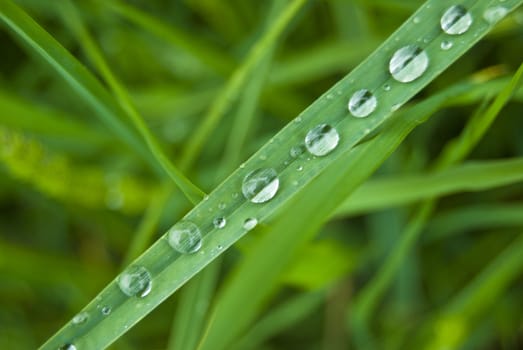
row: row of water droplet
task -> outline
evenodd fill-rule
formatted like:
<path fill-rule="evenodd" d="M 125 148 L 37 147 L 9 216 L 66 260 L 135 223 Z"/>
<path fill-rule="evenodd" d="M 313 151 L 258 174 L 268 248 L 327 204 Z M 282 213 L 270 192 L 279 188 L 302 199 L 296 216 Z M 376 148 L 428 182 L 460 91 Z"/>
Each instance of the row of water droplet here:
<path fill-rule="evenodd" d="M 409 83 L 421 77 L 429 66 L 429 58 L 425 50 L 413 43 L 400 48 L 393 54 L 389 62 L 389 72 L 393 79 L 401 83 Z M 241 191 L 245 199 L 256 204 L 266 203 L 275 197 L 280 185 L 277 171 L 272 168 L 261 168 L 249 172 L 243 179 Z M 338 131 L 333 127 L 327 124 L 320 124 L 308 130 L 302 145 L 292 147 L 289 151 L 291 158 L 297 158 L 306 150 L 314 156 L 319 157 L 325 156 L 332 152 L 338 145 L 340 138 Z M 202 246 L 202 236 L 200 228 L 190 220 L 182 220 L 169 229 L 166 236 L 168 244 L 176 251 L 183 254 L 190 254 L 199 251 Z M 117 283 L 121 291 L 129 297 L 145 297 L 152 291 L 152 278 L 150 273 L 145 267 L 132 265 L 123 272 L 117 279 Z M 473 23 L 473 18 L 469 11 L 462 5 L 454 5 L 447 9 L 443 14 L 440 20 L 440 26 L 443 32 L 451 36 L 461 35 L 467 32 Z M 378 105 L 378 100 L 371 90 L 363 88 L 353 93 L 348 102 L 347 107 L 352 116 L 359 118 L 367 117 L 375 111 Z M 484 19 L 491 23 L 495 23 L 505 16 L 508 11 L 503 7 L 498 6 L 487 9 L 484 14 Z M 227 219 L 221 215 L 212 219 L 212 224 L 215 229 L 223 229 L 227 224 Z M 83 312 L 73 318 L 72 323 L 76 325 L 84 324 L 88 319 L 89 313 Z M 258 223 L 256 218 L 249 217 L 244 220 L 243 227 L 247 231 L 252 230 Z M 453 46 L 451 40 L 443 40 L 440 45 L 441 49 L 448 50 Z M 100 311 L 104 315 L 108 315 L 111 311 L 110 306 L 103 306 Z M 76 350 L 74 344 L 65 344 L 61 349 Z M 383 86 L 384 91 L 390 91 L 391 87 L 388 83 Z M 225 205 L 220 203 L 219 208 L 224 209 Z M 414 22 L 419 24 L 419 20 L 415 17 Z M 296 169 L 300 171 L 304 168 L 300 166 Z"/>

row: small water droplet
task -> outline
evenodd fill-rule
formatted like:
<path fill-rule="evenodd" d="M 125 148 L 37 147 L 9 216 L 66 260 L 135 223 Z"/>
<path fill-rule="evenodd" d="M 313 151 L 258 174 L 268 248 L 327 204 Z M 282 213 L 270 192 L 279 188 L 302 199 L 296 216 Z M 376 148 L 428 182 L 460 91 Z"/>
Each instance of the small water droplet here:
<path fill-rule="evenodd" d="M 303 145 L 298 145 L 300 146 L 294 146 L 290 149 L 289 153 L 292 158 L 296 158 L 300 156 L 304 151 L 305 149 Z"/>
<path fill-rule="evenodd" d="M 384 84 L 383 89 L 385 91 L 390 91 L 391 89 L 391 88 L 390 84 L 386 83 L 388 84 Z"/>
<path fill-rule="evenodd" d="M 472 15 L 470 13 L 466 8 L 461 5 L 454 5 L 447 9 L 442 16 L 440 20 L 441 29 L 447 34 L 452 35 L 460 35 L 466 32 L 470 27 L 473 21 Z"/>
<path fill-rule="evenodd" d="M 200 230 L 195 224 L 189 221 L 180 221 L 168 230 L 168 239 L 169 245 L 177 251 L 184 254 L 194 253 L 200 249 L 202 244 L 202 238 Z"/>
<path fill-rule="evenodd" d="M 257 169 L 247 174 L 243 180 L 242 188 L 242 192 L 245 198 L 254 203 L 263 203 L 268 201 L 274 197 L 279 187 L 279 181 L 276 170 L 269 168 L 263 168 L 261 169 Z"/>
<path fill-rule="evenodd" d="M 239 194 L 237 192 L 233 192 L 231 196 L 233 197 L 231 198 L 238 198 Z"/>
<path fill-rule="evenodd" d="M 418 24 L 419 24 L 421 20 L 420 19 L 419 17 L 414 17 L 413 22 L 413 23 Z"/>
<path fill-rule="evenodd" d="M 260 155 L 259 159 L 260 157 L 260 160 L 264 161 L 267 160 L 267 156 L 265 155 Z"/>
<path fill-rule="evenodd" d="M 292 185 L 294 186 L 298 186 L 299 182 L 298 184 L 298 181 L 294 180 L 293 182 L 292 180 Z"/>
<path fill-rule="evenodd" d="M 242 169 L 245 168 L 245 163 L 241 163 L 239 167 L 240 168 Z"/>
<path fill-rule="evenodd" d="M 508 12 L 508 10 L 503 6 L 494 6 L 485 10 L 483 14 L 483 18 L 488 22 L 491 24 L 494 24 L 498 22 L 505 17 Z"/>
<path fill-rule="evenodd" d="M 248 231 L 249 231 L 255 228 L 258 222 L 256 218 L 248 218 L 244 221 L 243 228 Z"/>
<path fill-rule="evenodd" d="M 128 268 L 118 277 L 117 281 L 120 288 L 122 292 L 128 296 L 134 296 L 143 297 L 147 296 L 150 292 L 152 287 L 152 279 L 150 274 L 148 270 L 142 266 L 133 265 Z"/>
<path fill-rule="evenodd" d="M 110 314 L 112 310 L 111 307 L 107 306 L 103 306 L 101 309 L 101 313 L 106 316 Z"/>
<path fill-rule="evenodd" d="M 85 323 L 88 319 L 89 318 L 89 314 L 86 312 L 81 312 L 73 317 L 72 322 L 73 324 L 78 325 Z"/>
<path fill-rule="evenodd" d="M 302 122 L 302 118 L 300 117 L 298 117 L 294 119 L 295 123 L 301 123 Z"/>
<path fill-rule="evenodd" d="M 217 217 L 213 219 L 213 226 L 218 229 L 220 229 L 226 226 L 226 219 L 223 217 Z"/>
<path fill-rule="evenodd" d="M 429 60 L 428 56 L 424 50 L 415 45 L 407 45 L 397 50 L 393 55 L 389 63 L 389 70 L 394 79 L 400 82 L 405 83 L 413 81 L 421 76 L 426 70 L 428 66 Z"/>
<path fill-rule="evenodd" d="M 326 95 L 326 99 L 331 100 L 335 97 L 334 96 L 332 93 L 330 93 Z"/>
<path fill-rule="evenodd" d="M 223 202 L 221 202 L 218 204 L 218 208 L 221 210 L 222 210 L 226 208 L 226 204 Z"/>
<path fill-rule="evenodd" d="M 327 124 L 320 124 L 310 130 L 307 134 L 305 138 L 305 145 L 308 151 L 312 154 L 316 156 L 324 156 L 328 154 L 334 150 L 337 146 L 339 141 L 339 135 L 336 129 Z"/>
<path fill-rule="evenodd" d="M 448 40 L 443 40 L 440 45 L 440 48 L 443 50 L 448 50 L 453 47 L 453 42 Z"/>
<path fill-rule="evenodd" d="M 355 92 L 350 99 L 348 104 L 348 108 L 352 115 L 356 117 L 365 117 L 372 113 L 376 109 L 377 105 L 377 99 L 368 89 L 362 89 Z"/>
<path fill-rule="evenodd" d="M 61 350 L 77 350 L 77 348 L 74 344 L 68 343 L 67 343 L 63 345 L 58 349 Z"/>
<path fill-rule="evenodd" d="M 224 249 L 223 248 L 223 246 L 221 245 L 217 245 L 217 249 L 220 250 Z"/>
<path fill-rule="evenodd" d="M 391 107 L 391 111 L 395 111 L 399 109 L 401 106 L 401 104 L 399 103 L 395 104 L 394 103 Z"/>
<path fill-rule="evenodd" d="M 302 171 L 304 169 L 303 165 L 299 165 L 297 168 L 297 171 Z"/>

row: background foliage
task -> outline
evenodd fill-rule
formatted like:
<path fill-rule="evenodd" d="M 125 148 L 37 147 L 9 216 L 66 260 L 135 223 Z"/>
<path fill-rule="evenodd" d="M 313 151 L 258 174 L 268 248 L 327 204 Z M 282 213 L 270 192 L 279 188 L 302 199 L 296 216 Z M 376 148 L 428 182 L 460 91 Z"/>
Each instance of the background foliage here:
<path fill-rule="evenodd" d="M 523 156 L 523 91 L 517 86 L 505 89 L 523 59 L 523 13 L 521 8 L 501 22 L 497 28 L 399 112 L 434 116 L 416 128 L 376 173 L 337 209 L 326 226 L 299 214 L 321 205 L 336 189 L 326 193 L 317 185 L 318 199 L 288 210 L 289 219 L 254 230 L 205 271 L 111 346 L 115 349 L 193 349 L 206 331 L 210 340 L 217 333 L 227 349 L 345 349 L 349 346 L 387 348 L 421 348 L 515 349 L 522 345 L 522 295 Z M 179 1 L 63 1 L 17 0 L 18 4 L 113 91 L 122 104 L 143 117 L 168 158 L 194 183 L 208 192 L 306 107 L 365 58 L 420 5 L 422 1 L 332 0 L 306 2 L 265 51 L 251 53 L 250 48 L 273 27 L 282 2 L 189 0 Z M 192 207 L 191 203 L 151 166 L 148 158 L 120 140 L 51 68 L 25 51 L 23 43 L 2 29 L 0 69 L 0 273 L 0 349 L 31 349 L 39 346 L 95 296 L 127 264 Z M 227 314 L 227 297 L 257 287 L 256 256 L 261 245 L 277 251 L 263 237 L 309 219 L 315 238 L 301 243 L 279 277 L 267 280 L 269 295 L 243 314 Z M 396 254 L 400 254 L 398 271 L 386 272 Z M 234 280 L 244 271 L 252 273 L 252 280 Z M 238 71 L 255 64 L 255 69 L 243 77 Z M 400 238 L 420 236 L 411 246 Z M 235 319 L 246 321 L 242 327 L 230 326 Z M 114 79 L 104 70 L 104 57 Z M 204 120 L 214 115 L 214 124 Z"/>

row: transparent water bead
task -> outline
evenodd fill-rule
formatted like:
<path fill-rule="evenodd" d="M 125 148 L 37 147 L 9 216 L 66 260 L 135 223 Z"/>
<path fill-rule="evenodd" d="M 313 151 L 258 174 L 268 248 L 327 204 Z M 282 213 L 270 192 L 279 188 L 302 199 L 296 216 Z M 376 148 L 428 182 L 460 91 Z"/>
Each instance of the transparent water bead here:
<path fill-rule="evenodd" d="M 461 5 L 454 5 L 447 9 L 442 16 L 440 20 L 441 29 L 447 34 L 452 35 L 460 35 L 466 32 L 470 27 L 473 22 L 473 17 L 467 9 Z"/>
<path fill-rule="evenodd" d="M 249 231 L 255 228 L 258 222 L 256 218 L 248 218 L 244 221 L 243 228 L 248 231 Z"/>
<path fill-rule="evenodd" d="M 101 313 L 106 316 L 110 314 L 112 310 L 111 307 L 107 306 L 104 306 L 103 308 L 102 306 Z"/>
<path fill-rule="evenodd" d="M 289 153 L 292 158 L 296 158 L 300 156 L 304 151 L 304 147 L 301 145 L 297 146 L 293 146 L 290 150 Z"/>
<path fill-rule="evenodd" d="M 257 169 L 247 174 L 243 180 L 242 187 L 242 193 L 246 199 L 254 203 L 263 203 L 272 199 L 278 190 L 279 186 L 279 181 L 276 170 L 272 168 L 260 168 L 262 169 Z"/>
<path fill-rule="evenodd" d="M 348 105 L 349 110 L 353 116 L 361 118 L 366 117 L 372 113 L 376 109 L 377 105 L 377 99 L 368 89 L 362 89 L 355 92 L 350 99 Z"/>
<path fill-rule="evenodd" d="M 407 45 L 397 50 L 393 55 L 389 63 L 389 70 L 394 79 L 400 82 L 405 83 L 412 82 L 421 76 L 426 70 L 428 66 L 429 60 L 427 53 L 422 49 L 416 45 Z"/>
<path fill-rule="evenodd" d="M 73 324 L 78 325 L 85 323 L 88 319 L 89 318 L 89 314 L 86 312 L 81 312 L 73 317 L 72 322 Z"/>
<path fill-rule="evenodd" d="M 142 266 L 137 266 L 133 265 L 127 269 L 119 276 L 117 281 L 120 288 L 122 292 L 128 296 L 134 296 L 143 297 L 147 296 L 150 292 L 152 287 L 152 279 L 150 274 L 148 270 Z"/>
<path fill-rule="evenodd" d="M 188 254 L 193 253 L 197 251 L 201 248 L 202 242 L 202 238 L 200 230 L 198 226 L 193 223 L 189 221 L 180 221 L 172 227 L 170 229 L 168 232 L 168 239 L 169 245 L 177 251 L 183 254 Z"/>
<path fill-rule="evenodd" d="M 213 226 L 218 229 L 224 228 L 226 225 L 226 219 L 223 217 L 217 217 L 213 219 Z"/>
<path fill-rule="evenodd" d="M 77 348 L 74 344 L 68 343 L 67 343 L 63 345 L 58 349 L 61 350 L 77 350 Z"/>
<path fill-rule="evenodd" d="M 483 16 L 484 19 L 491 24 L 494 24 L 498 22 L 505 17 L 508 12 L 508 10 L 503 6 L 495 6 L 489 8 L 484 11 Z"/>
<path fill-rule="evenodd" d="M 305 145 L 308 151 L 312 154 L 316 156 L 324 156 L 328 154 L 334 150 L 337 146 L 339 141 L 339 135 L 336 129 L 327 124 L 320 124 L 310 130 L 307 134 L 305 138 Z"/>
<path fill-rule="evenodd" d="M 440 47 L 443 50 L 449 50 L 453 45 L 452 41 L 445 40 L 441 42 Z"/>

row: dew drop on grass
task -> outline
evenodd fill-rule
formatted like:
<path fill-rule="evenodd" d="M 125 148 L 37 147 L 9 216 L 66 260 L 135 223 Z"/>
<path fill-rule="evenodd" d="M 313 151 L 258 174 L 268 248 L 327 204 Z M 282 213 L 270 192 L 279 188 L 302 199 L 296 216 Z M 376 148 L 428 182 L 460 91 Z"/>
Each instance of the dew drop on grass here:
<path fill-rule="evenodd" d="M 389 71 L 395 80 L 404 83 L 411 82 L 420 77 L 426 70 L 428 66 L 429 60 L 427 53 L 422 49 L 416 45 L 407 45 L 397 50 L 393 55 L 389 63 Z"/>
<path fill-rule="evenodd" d="M 73 324 L 78 325 L 85 323 L 88 319 L 89 318 L 89 314 L 86 312 L 81 312 L 73 317 L 72 322 Z"/>
<path fill-rule="evenodd" d="M 74 344 L 68 343 L 67 343 L 63 345 L 58 349 L 61 350 L 77 350 L 77 348 Z"/>
<path fill-rule="evenodd" d="M 447 9 L 442 16 L 440 20 L 441 29 L 447 34 L 452 35 L 460 35 L 466 32 L 470 27 L 473 21 L 472 15 L 470 13 L 466 8 L 461 5 L 454 5 Z"/>
<path fill-rule="evenodd" d="M 483 18 L 488 22 L 491 24 L 494 24 L 498 22 L 505 17 L 508 12 L 508 10 L 503 6 L 494 6 L 485 10 L 483 14 Z"/>
<path fill-rule="evenodd" d="M 249 231 L 255 228 L 258 222 L 256 218 L 248 218 L 244 221 L 243 228 L 248 231 Z"/>
<path fill-rule="evenodd" d="M 222 210 L 226 208 L 226 204 L 223 202 L 221 202 L 218 204 L 218 208 L 221 210 Z"/>
<path fill-rule="evenodd" d="M 453 42 L 448 40 L 443 40 L 440 45 L 440 48 L 443 50 L 448 50 L 453 47 Z"/>
<path fill-rule="evenodd" d="M 107 306 L 104 306 L 103 308 L 102 306 L 101 313 L 106 316 L 110 314 L 112 310 L 111 307 Z"/>
<path fill-rule="evenodd" d="M 213 219 L 213 226 L 218 229 L 224 228 L 226 225 L 226 219 L 223 217 L 217 217 Z"/>
<path fill-rule="evenodd" d="M 197 251 L 201 248 L 202 242 L 202 238 L 200 230 L 195 224 L 189 221 L 180 221 L 168 230 L 168 239 L 169 245 L 177 251 L 183 254 L 188 254 L 193 253 Z"/>
<path fill-rule="evenodd" d="M 257 169 L 247 174 L 243 180 L 242 187 L 242 193 L 246 199 L 254 203 L 263 203 L 272 199 L 278 190 L 279 186 L 279 181 L 276 170 L 269 168 L 260 168 L 262 169 Z"/>
<path fill-rule="evenodd" d="M 388 83 L 384 85 L 383 88 L 384 91 L 390 91 L 391 89 L 390 83 L 389 85 Z"/>
<path fill-rule="evenodd" d="M 312 154 L 316 156 L 324 156 L 328 154 L 334 150 L 337 146 L 339 141 L 339 135 L 336 129 L 327 124 L 320 124 L 310 130 L 307 134 L 305 138 L 305 145 L 308 151 Z"/>
<path fill-rule="evenodd" d="M 290 150 L 289 153 L 292 158 L 296 158 L 300 156 L 304 151 L 304 147 L 301 145 L 297 146 L 293 146 Z"/>
<path fill-rule="evenodd" d="M 296 170 L 297 168 L 297 171 L 303 171 L 304 168 L 303 165 L 298 165 L 300 166 L 297 166 Z"/>
<path fill-rule="evenodd" d="M 355 92 L 350 99 L 348 104 L 348 108 L 352 115 L 359 118 L 366 117 L 370 114 L 376 109 L 377 105 L 377 99 L 368 89 L 362 89 Z"/>
<path fill-rule="evenodd" d="M 143 297 L 147 296 L 150 292 L 152 287 L 152 279 L 150 274 L 147 269 L 141 266 L 133 265 L 126 269 L 117 279 L 118 285 L 122 292 L 128 296 L 134 296 Z"/>

